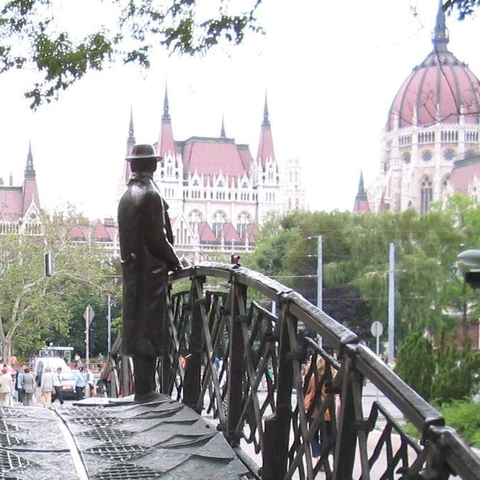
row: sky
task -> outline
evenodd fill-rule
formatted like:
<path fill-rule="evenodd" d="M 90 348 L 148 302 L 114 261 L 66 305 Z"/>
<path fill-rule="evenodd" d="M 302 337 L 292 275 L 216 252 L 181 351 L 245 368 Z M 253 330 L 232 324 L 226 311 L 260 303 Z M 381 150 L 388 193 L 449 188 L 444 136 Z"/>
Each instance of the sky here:
<path fill-rule="evenodd" d="M 14 185 L 21 185 L 30 141 L 42 207 L 50 211 L 70 202 L 91 219 L 116 216 L 131 110 L 133 115 L 137 143 L 154 143 L 158 140 L 163 110 L 164 88 L 168 84 L 170 111 L 175 139 L 182 140 L 195 136 L 219 136 L 223 115 L 227 136 L 249 145 L 254 157 L 257 150 L 266 91 L 277 161 L 283 164 L 290 158 L 298 158 L 302 165 L 307 204 L 311 211 L 351 210 L 362 170 L 366 186 L 376 177 L 380 160 L 380 138 L 394 96 L 415 65 L 419 64 L 432 49 L 431 36 L 439 0 L 386 0 L 322 2 L 315 0 L 264 0 L 258 16 L 266 35 L 249 35 L 244 45 L 218 49 L 201 58 L 170 56 L 160 48 L 152 58 L 152 66 L 148 71 L 132 66 L 114 65 L 101 72 L 91 72 L 52 103 L 31 111 L 23 94 L 32 78 L 25 70 L 0 75 L 0 175 L 7 184 L 12 174 Z M 449 49 L 480 78 L 480 24 L 477 17 L 460 22 L 453 15 L 446 20 L 450 35 Z M 92 16 L 86 5 L 94 0 L 84 0 L 71 26 L 72 31 Z"/>

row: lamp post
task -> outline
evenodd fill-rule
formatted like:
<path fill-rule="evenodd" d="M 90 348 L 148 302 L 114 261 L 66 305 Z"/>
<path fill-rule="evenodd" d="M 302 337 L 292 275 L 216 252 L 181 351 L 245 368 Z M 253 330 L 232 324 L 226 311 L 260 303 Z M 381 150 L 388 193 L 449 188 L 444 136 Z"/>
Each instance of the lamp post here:
<path fill-rule="evenodd" d="M 463 277 L 465 282 L 473 288 L 471 289 L 476 289 L 480 288 L 480 250 L 476 249 L 471 249 L 461 252 L 457 257 L 457 262 L 458 268 Z"/>
<path fill-rule="evenodd" d="M 480 250 L 476 249 L 471 249 L 461 252 L 457 257 L 457 267 L 459 272 L 462 276 L 464 281 L 463 290 L 464 299 L 463 310 L 463 317 L 462 321 L 463 325 L 463 346 L 465 346 L 466 337 L 468 333 L 467 312 L 467 306 L 465 285 L 470 285 L 473 290 L 480 288 Z"/>
<path fill-rule="evenodd" d="M 111 350 L 111 308 L 113 301 L 112 303 L 111 295 L 108 295 L 107 302 L 107 355 L 109 355 Z"/>

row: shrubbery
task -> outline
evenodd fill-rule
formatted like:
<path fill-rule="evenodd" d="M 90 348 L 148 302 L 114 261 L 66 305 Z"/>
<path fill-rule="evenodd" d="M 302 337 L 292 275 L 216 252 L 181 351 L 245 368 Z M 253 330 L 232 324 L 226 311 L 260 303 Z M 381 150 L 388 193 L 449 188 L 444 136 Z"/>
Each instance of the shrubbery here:
<path fill-rule="evenodd" d="M 398 375 L 424 398 L 428 401 L 436 403 L 440 405 L 458 400 L 471 399 L 474 385 L 474 375 L 480 368 L 480 352 L 471 350 L 471 340 L 467 341 L 464 349 L 458 349 L 456 339 L 447 342 L 445 334 L 442 335 L 438 348 L 434 349 L 431 340 L 418 332 L 413 332 L 408 335 L 399 350 L 396 368 Z"/>

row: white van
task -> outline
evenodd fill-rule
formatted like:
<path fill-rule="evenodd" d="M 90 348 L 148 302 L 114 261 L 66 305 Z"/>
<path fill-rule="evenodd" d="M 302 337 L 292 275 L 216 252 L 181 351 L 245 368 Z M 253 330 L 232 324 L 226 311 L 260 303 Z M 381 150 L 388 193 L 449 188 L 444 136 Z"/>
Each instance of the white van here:
<path fill-rule="evenodd" d="M 41 377 L 43 372 L 46 367 L 50 367 L 51 371 L 54 372 L 56 371 L 58 367 L 61 367 L 63 372 L 71 371 L 71 369 L 68 365 L 63 358 L 57 357 L 35 357 L 34 367 L 35 373 L 35 377 L 37 382 L 37 386 L 41 384 Z"/>

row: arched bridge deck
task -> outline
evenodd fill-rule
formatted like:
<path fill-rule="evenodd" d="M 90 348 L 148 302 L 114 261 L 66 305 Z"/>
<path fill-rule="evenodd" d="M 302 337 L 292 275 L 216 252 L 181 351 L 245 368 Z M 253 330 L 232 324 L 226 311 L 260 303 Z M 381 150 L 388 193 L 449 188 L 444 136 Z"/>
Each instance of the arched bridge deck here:
<path fill-rule="evenodd" d="M 5 407 L 0 409 L 0 435 L 2 442 L 0 450 L 0 478 L 11 480 L 120 480 L 193 479 L 236 480 L 247 477 L 249 470 L 238 458 L 222 434 L 191 409 L 166 397 L 147 404 L 135 404 L 131 402 L 108 404 L 83 403 L 61 407 Z"/>

